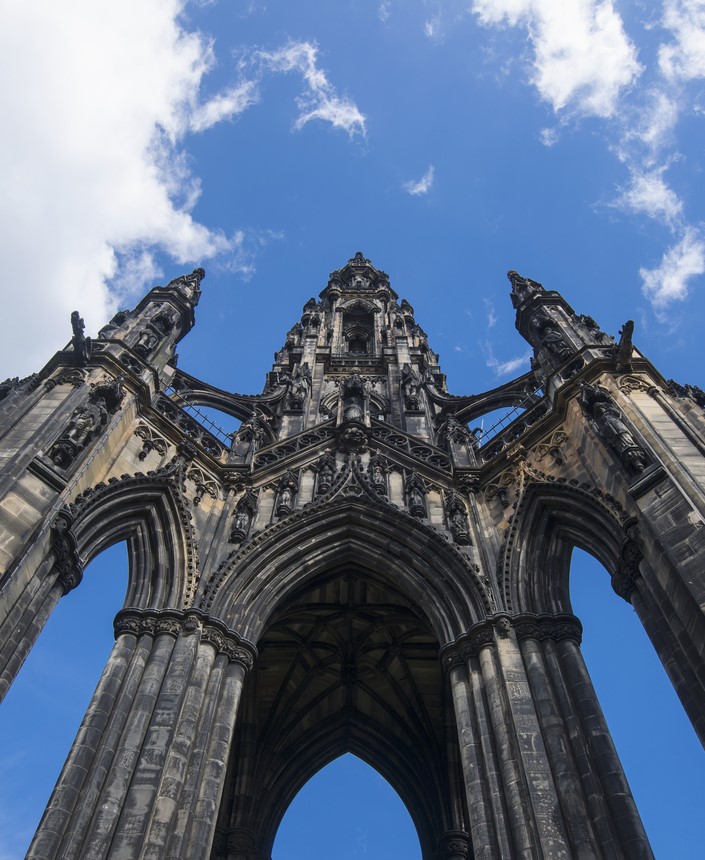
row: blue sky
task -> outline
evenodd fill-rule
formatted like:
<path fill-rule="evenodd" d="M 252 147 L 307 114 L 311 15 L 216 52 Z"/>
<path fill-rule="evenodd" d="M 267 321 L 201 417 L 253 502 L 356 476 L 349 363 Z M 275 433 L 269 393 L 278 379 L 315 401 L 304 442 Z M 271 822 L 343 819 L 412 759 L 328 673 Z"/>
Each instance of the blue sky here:
<path fill-rule="evenodd" d="M 5 283 L 0 354 L 6 377 L 35 371 L 70 336 L 69 313 L 78 307 L 93 335 L 116 308 L 134 304 L 146 289 L 201 264 L 208 270 L 196 328 L 179 347 L 180 367 L 229 390 L 259 392 L 273 355 L 307 299 L 358 249 L 389 274 L 394 288 L 414 306 L 456 394 L 480 392 L 528 369 L 527 345 L 515 332 L 505 273 L 510 267 L 561 291 L 578 312 L 591 314 L 607 332 L 616 333 L 627 318 L 636 320 L 635 342 L 666 376 L 705 386 L 699 358 L 704 318 L 705 227 L 703 129 L 705 121 L 705 5 L 697 0 L 622 2 L 527 0 L 348 0 L 179 2 L 175 0 L 66 0 L 60 4 L 28 0 L 5 7 L 0 56 L 4 80 L 0 100 L 5 123 L 0 148 L 3 206 L 0 248 Z M 656 818 L 672 822 L 671 792 L 685 781 L 691 796 L 704 793 L 680 777 L 661 790 Z M 599 611 L 594 623 L 621 654 L 622 640 Z M 703 757 L 692 750 L 673 753 L 680 770 Z M 645 760 L 671 739 L 656 727 Z M 641 725 L 646 710 L 627 705 L 627 725 Z M 3 753 L 6 804 L 15 777 Z M 652 768 L 645 781 L 658 785 L 662 776 Z"/>

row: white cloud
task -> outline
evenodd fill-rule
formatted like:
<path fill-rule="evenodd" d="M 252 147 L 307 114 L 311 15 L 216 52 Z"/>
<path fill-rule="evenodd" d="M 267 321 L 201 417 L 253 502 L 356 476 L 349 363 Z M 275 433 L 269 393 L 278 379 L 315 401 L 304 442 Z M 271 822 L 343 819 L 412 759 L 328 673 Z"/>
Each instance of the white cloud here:
<path fill-rule="evenodd" d="M 660 151 L 672 142 L 674 130 L 681 112 L 681 105 L 676 93 L 664 89 L 658 88 L 651 91 L 648 95 L 646 104 L 637 114 L 633 127 L 628 129 L 624 136 L 622 143 L 623 161 L 625 156 L 624 146 L 632 147 L 634 143 L 643 144 L 646 148 L 644 159 L 646 164 L 653 164 Z"/>
<path fill-rule="evenodd" d="M 622 21 L 610 0 L 563 0 L 559 4 L 553 0 L 474 0 L 472 10 L 484 25 L 525 26 L 534 51 L 532 81 L 543 99 L 550 103 L 555 112 L 565 111 L 586 116 L 611 117 L 614 113 L 622 92 L 637 80 L 642 70 L 636 56 L 636 49 L 625 33 Z"/>
<path fill-rule="evenodd" d="M 378 16 L 379 20 L 383 23 L 387 23 L 391 15 L 391 0 L 381 0 L 378 7 Z"/>
<path fill-rule="evenodd" d="M 190 129 L 196 132 L 202 131 L 225 119 L 230 118 L 241 113 L 248 108 L 259 101 L 259 95 L 257 81 L 253 80 L 245 80 L 232 87 L 227 89 L 193 111 L 190 118 Z"/>
<path fill-rule="evenodd" d="M 435 42 L 442 42 L 444 35 L 441 16 L 439 14 L 427 20 L 424 24 L 424 34 L 430 39 Z"/>
<path fill-rule="evenodd" d="M 402 186 L 405 191 L 411 195 L 416 196 L 421 196 L 427 194 L 432 188 L 434 182 L 435 168 L 431 164 L 425 174 L 418 180 L 411 180 L 403 183 Z"/>
<path fill-rule="evenodd" d="M 211 99 L 203 97 L 205 76 L 215 63 L 211 39 L 202 33 L 188 31 L 180 16 L 186 0 L 120 0 L 68 0 L 54 5 L 38 0 L 7 5 L 0 36 L 0 74 L 16 84 L 0 90 L 0 112 L 7 118 L 0 141 L 2 212 L 0 216 L 0 247 L 5 285 L 0 348 L 5 374 L 22 374 L 38 368 L 48 355 L 70 338 L 69 313 L 77 308 L 86 319 L 87 333 L 94 334 L 118 305 L 128 304 L 160 274 L 155 260 L 161 252 L 185 268 L 208 261 L 248 276 L 261 238 L 245 232 L 230 236 L 199 223 L 192 214 L 201 189 L 182 146 L 186 137 L 242 112 L 258 100 L 262 74 L 271 71 L 299 70 L 306 82 L 297 128 L 317 117 L 347 131 L 364 133 L 364 117 L 349 100 L 339 97 L 317 65 L 314 45 L 289 43 L 281 51 L 263 55 L 254 75 L 244 76 Z"/>
<path fill-rule="evenodd" d="M 543 128 L 539 134 L 540 140 L 543 145 L 549 148 L 553 146 L 558 142 L 559 136 L 558 131 L 553 128 Z"/>
<path fill-rule="evenodd" d="M 494 305 L 492 301 L 488 299 L 483 300 L 486 312 L 486 316 L 487 326 L 488 330 L 492 328 L 496 325 L 497 321 Z"/>
<path fill-rule="evenodd" d="M 666 308 L 675 301 L 682 301 L 688 296 L 689 280 L 705 272 L 705 240 L 693 227 L 688 227 L 680 241 L 665 252 L 659 266 L 653 269 L 640 268 L 640 273 L 643 282 L 642 291 L 650 302 L 657 316 L 663 321 L 666 317 Z"/>
<path fill-rule="evenodd" d="M 683 204 L 679 197 L 667 184 L 663 178 L 664 167 L 644 172 L 633 171 L 629 187 L 621 193 L 615 202 L 616 207 L 653 218 L 662 220 L 671 225 L 675 223 L 682 214 Z"/>
<path fill-rule="evenodd" d="M 667 79 L 685 81 L 705 77 L 705 2 L 701 0 L 665 0 L 664 7 L 663 26 L 672 32 L 673 39 L 670 43 L 661 45 L 658 56 L 660 69 Z"/>
<path fill-rule="evenodd" d="M 313 42 L 290 42 L 276 51 L 257 51 L 254 55 L 254 60 L 260 63 L 265 70 L 276 72 L 296 72 L 301 75 L 306 86 L 305 93 L 296 99 L 300 114 L 294 125 L 295 130 L 299 130 L 310 121 L 317 119 L 329 122 L 335 127 L 346 131 L 351 138 L 356 134 L 366 136 L 366 119 L 355 103 L 346 97 L 338 95 L 323 70 L 318 67 L 318 48 Z"/>
<path fill-rule="evenodd" d="M 494 373 L 496 377 L 501 377 L 513 374 L 526 367 L 532 355 L 532 350 L 528 350 L 520 356 L 504 361 L 498 360 L 494 355 L 490 345 L 486 343 L 485 348 L 487 352 L 486 359 L 486 364 Z"/>

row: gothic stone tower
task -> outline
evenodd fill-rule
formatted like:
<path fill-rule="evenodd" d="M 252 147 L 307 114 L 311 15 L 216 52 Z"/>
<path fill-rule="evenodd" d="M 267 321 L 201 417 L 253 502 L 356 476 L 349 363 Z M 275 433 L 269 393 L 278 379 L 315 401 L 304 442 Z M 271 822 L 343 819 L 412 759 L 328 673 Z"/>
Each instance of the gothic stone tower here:
<path fill-rule="evenodd" d="M 174 346 L 192 327 L 203 270 L 153 289 L 133 311 L 119 313 L 90 344 L 75 313 L 73 342 L 34 377 L 3 383 L 0 416 L 0 693 L 4 693 L 61 596 L 81 583 L 83 567 L 106 546 L 126 539 L 130 561 L 128 596 L 115 621 L 115 646 L 28 854 L 31 859 L 267 860 L 280 819 L 297 790 L 321 767 L 347 750 L 371 763 L 396 788 L 415 821 L 425 860 L 524 858 L 648 858 L 652 855 L 582 658 L 580 624 L 570 609 L 568 571 L 572 547 L 586 548 L 610 571 L 615 591 L 635 608 L 701 737 L 705 737 L 705 394 L 665 380 L 632 344 L 629 323 L 616 346 L 590 317 L 577 315 L 559 293 L 510 271 L 518 329 L 535 350 L 531 373 L 476 396 L 453 396 L 409 302 L 399 301 L 386 276 L 359 253 L 331 278 L 288 333 L 261 395 L 243 396 L 221 391 L 175 368 Z M 193 415 L 198 404 L 228 413 L 243 421 L 231 443 L 224 444 Z M 484 413 L 515 406 L 515 418 L 493 435 L 469 431 Z"/>

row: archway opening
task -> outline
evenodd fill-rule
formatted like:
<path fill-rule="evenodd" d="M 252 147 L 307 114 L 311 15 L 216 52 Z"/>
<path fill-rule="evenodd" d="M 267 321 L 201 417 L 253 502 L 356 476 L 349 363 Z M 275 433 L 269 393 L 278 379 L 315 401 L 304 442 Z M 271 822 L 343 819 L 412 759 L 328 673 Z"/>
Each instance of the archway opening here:
<path fill-rule="evenodd" d="M 352 754 L 345 754 L 322 769 L 300 790 L 287 810 L 277 833 L 271 860 L 328 860 L 333 855 L 339 860 L 421 860 L 421 850 L 418 837 L 408 810 L 389 783 L 374 769 Z"/>
<path fill-rule="evenodd" d="M 657 857 L 677 857 L 681 860 L 696 860 L 702 856 L 702 798 L 705 794 L 705 762 L 703 750 L 651 642 L 632 608 L 612 591 L 609 574 L 595 558 L 582 550 L 573 549 L 570 571 L 570 590 L 573 612 L 581 619 L 584 629 L 582 652 L 647 833 Z"/>
<path fill-rule="evenodd" d="M 350 752 L 376 769 L 397 793 L 412 819 L 422 855 L 432 856 L 444 831 L 458 829 L 450 824 L 464 800 L 451 797 L 459 763 L 451 702 L 445 689 L 436 640 L 422 612 L 404 592 L 403 585 L 350 562 L 312 578 L 292 593 L 273 613 L 257 643 L 260 654 L 243 690 L 218 830 L 227 845 L 247 845 L 250 854 L 269 856 L 283 816 L 305 784 L 336 761 L 333 774 L 350 759 L 344 755 Z M 326 856 L 340 856 L 337 841 L 333 852 L 328 839 Z M 363 815 L 349 808 L 352 822 Z M 345 797 L 346 775 L 340 787 Z M 352 801 L 356 790 L 346 792 Z"/>
<path fill-rule="evenodd" d="M 3 739 L 3 752 L 0 758 L 0 857 L 15 860 L 24 857 L 114 643 L 112 623 L 124 600 L 128 578 L 127 545 L 122 541 L 101 552 L 87 568 L 81 584 L 60 600 L 0 707 L 0 735 Z"/>

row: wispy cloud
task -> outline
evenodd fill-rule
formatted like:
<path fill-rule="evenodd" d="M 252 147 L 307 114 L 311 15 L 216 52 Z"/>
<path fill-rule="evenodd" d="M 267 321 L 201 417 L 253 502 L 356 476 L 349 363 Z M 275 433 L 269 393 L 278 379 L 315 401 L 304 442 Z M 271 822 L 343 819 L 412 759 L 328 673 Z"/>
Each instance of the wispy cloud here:
<path fill-rule="evenodd" d="M 497 318 L 495 314 L 495 310 L 493 302 L 486 298 L 482 301 L 485 307 L 486 315 L 487 329 L 490 330 L 495 326 L 497 322 Z"/>
<path fill-rule="evenodd" d="M 238 115 L 259 101 L 258 83 L 254 80 L 245 80 L 232 87 L 226 89 L 203 104 L 196 106 L 191 114 L 190 121 L 191 130 L 198 132 L 204 131 L 217 123 Z"/>
<path fill-rule="evenodd" d="M 275 51 L 258 51 L 253 54 L 253 59 L 261 65 L 263 69 L 274 72 L 295 72 L 301 75 L 305 85 L 305 92 L 296 99 L 300 113 L 294 124 L 294 129 L 299 130 L 314 119 L 329 122 L 333 127 L 343 130 L 351 137 L 357 134 L 366 136 L 366 118 L 354 102 L 346 96 L 339 95 L 325 73 L 318 65 L 318 47 L 314 42 L 290 42 Z"/>
<path fill-rule="evenodd" d="M 561 4 L 548 0 L 473 0 L 471 9 L 482 25 L 521 27 L 526 29 L 531 53 L 529 80 L 558 117 L 558 128 L 566 128 L 575 119 L 589 117 L 602 118 L 610 147 L 628 171 L 628 182 L 620 187 L 609 205 L 631 215 L 646 217 L 662 223 L 677 240 L 665 251 L 662 264 L 654 269 L 642 268 L 643 291 L 658 319 L 663 319 L 666 306 L 687 296 L 689 283 L 701 273 L 700 254 L 703 239 L 701 229 L 688 224 L 684 200 L 668 180 L 668 171 L 678 159 L 676 125 L 693 100 L 686 83 L 705 76 L 705 2 L 701 0 L 664 0 L 662 17 L 649 28 L 663 31 L 663 40 L 657 51 L 657 61 L 648 66 L 639 61 L 635 47 L 612 0 L 566 0 Z M 558 129 L 545 128 L 538 134 L 543 144 L 550 147 L 558 142 Z"/>
<path fill-rule="evenodd" d="M 405 181 L 402 186 L 405 191 L 411 195 L 416 196 L 421 196 L 427 194 L 431 189 L 434 183 L 435 169 L 431 164 L 425 174 L 418 180 Z"/>
<path fill-rule="evenodd" d="M 487 366 L 493 371 L 496 377 L 501 377 L 510 375 L 515 373 L 528 365 L 532 352 L 533 351 L 529 350 L 519 356 L 503 361 L 498 360 L 494 355 L 490 349 L 485 357 Z"/>
<path fill-rule="evenodd" d="M 675 302 L 682 301 L 687 297 L 690 279 L 705 273 L 705 238 L 694 228 L 688 227 L 680 240 L 665 252 L 659 265 L 653 269 L 640 268 L 640 273 L 643 282 L 642 291 L 651 303 L 659 319 L 666 320 L 668 307 Z"/>
<path fill-rule="evenodd" d="M 664 167 L 641 172 L 637 169 L 633 170 L 629 186 L 623 190 L 614 202 L 615 206 L 624 210 L 646 215 L 651 218 L 660 219 L 669 224 L 675 224 L 683 212 L 683 203 L 675 192 L 668 186 L 663 177 Z"/>
<path fill-rule="evenodd" d="M 381 0 L 378 7 L 378 18 L 383 24 L 387 23 L 391 15 L 391 0 Z"/>

